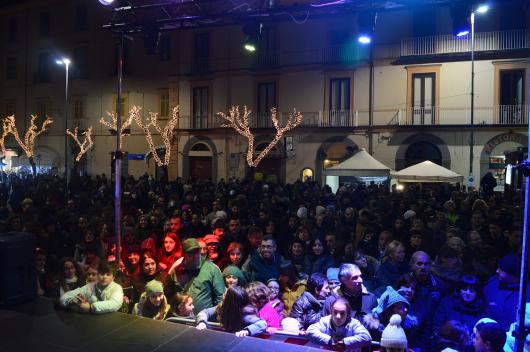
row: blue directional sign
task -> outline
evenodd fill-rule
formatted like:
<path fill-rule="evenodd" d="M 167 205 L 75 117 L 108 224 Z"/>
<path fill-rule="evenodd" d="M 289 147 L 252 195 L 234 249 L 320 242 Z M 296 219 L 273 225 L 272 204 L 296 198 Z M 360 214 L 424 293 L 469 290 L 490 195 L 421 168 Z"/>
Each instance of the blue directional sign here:
<path fill-rule="evenodd" d="M 128 160 L 145 160 L 145 154 L 133 154 L 129 153 L 128 156 Z"/>

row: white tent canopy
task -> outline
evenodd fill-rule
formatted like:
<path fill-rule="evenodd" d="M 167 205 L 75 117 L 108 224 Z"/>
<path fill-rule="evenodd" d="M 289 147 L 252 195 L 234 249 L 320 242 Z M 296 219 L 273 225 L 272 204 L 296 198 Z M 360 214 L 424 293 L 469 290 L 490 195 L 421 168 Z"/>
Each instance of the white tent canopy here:
<path fill-rule="evenodd" d="M 325 174 L 329 176 L 353 176 L 362 177 L 389 176 L 391 169 L 374 158 L 363 148 L 358 151 L 358 152 L 348 159 L 325 170 Z"/>
<path fill-rule="evenodd" d="M 392 178 L 400 182 L 463 182 L 463 176 L 441 166 L 428 160 L 396 172 L 392 172 Z"/>

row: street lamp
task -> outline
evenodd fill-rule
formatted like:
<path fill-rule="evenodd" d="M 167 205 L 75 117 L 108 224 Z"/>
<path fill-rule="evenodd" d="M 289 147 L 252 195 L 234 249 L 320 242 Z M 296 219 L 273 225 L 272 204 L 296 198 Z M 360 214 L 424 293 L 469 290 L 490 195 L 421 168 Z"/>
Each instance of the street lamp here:
<path fill-rule="evenodd" d="M 67 116 L 68 108 L 68 85 L 69 67 L 72 61 L 68 58 L 64 58 L 56 60 L 56 64 L 65 66 L 65 90 L 64 113 L 64 128 L 65 126 L 64 135 L 65 133 L 64 140 L 64 148 L 65 170 L 65 182 L 66 186 L 64 191 L 67 192 L 68 182 L 68 164 L 67 153 L 68 155 L 67 148 L 67 137 L 66 130 L 68 127 L 67 121 L 68 115 Z"/>
<path fill-rule="evenodd" d="M 377 12 L 373 14 L 370 14 L 369 18 L 370 20 L 368 33 L 361 33 L 357 39 L 360 44 L 365 45 L 370 45 L 369 52 L 369 108 L 368 115 L 369 121 L 368 133 L 369 141 L 369 146 L 368 150 L 369 154 L 373 154 L 373 101 L 374 71 L 373 48 L 372 38 L 375 34 L 375 28 L 377 20 Z"/>
<path fill-rule="evenodd" d="M 475 40 L 474 36 L 475 30 L 474 31 L 475 15 L 476 13 L 483 14 L 487 12 L 489 8 L 487 5 L 479 5 L 471 11 L 470 19 L 471 31 L 471 87 L 470 118 L 470 137 L 469 164 L 469 178 L 468 185 L 474 186 L 473 175 L 473 161 L 474 153 L 473 155 L 474 141 L 474 78 L 475 74 L 474 69 L 474 62 Z M 460 37 L 469 34 L 469 31 L 465 30 L 458 33 L 457 36 Z"/>

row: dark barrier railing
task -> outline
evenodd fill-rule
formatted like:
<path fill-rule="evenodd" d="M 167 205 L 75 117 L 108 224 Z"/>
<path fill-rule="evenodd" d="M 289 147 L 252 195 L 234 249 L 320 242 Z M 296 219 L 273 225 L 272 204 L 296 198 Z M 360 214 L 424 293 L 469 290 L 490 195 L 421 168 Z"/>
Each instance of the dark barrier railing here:
<path fill-rule="evenodd" d="M 285 331 L 281 330 L 277 330 L 275 333 L 271 334 L 266 333 L 257 335 L 253 337 L 263 339 L 277 341 L 285 343 L 298 345 L 303 346 L 321 348 L 338 351 L 342 351 L 343 349 L 329 347 L 318 345 L 310 341 L 306 335 Z M 196 322 L 194 319 L 175 317 L 169 317 L 166 321 L 195 327 Z M 219 331 L 224 331 L 220 324 L 215 322 L 208 322 L 208 328 Z M 371 347 L 368 351 L 377 351 L 379 347 L 379 342 L 372 341 Z"/>

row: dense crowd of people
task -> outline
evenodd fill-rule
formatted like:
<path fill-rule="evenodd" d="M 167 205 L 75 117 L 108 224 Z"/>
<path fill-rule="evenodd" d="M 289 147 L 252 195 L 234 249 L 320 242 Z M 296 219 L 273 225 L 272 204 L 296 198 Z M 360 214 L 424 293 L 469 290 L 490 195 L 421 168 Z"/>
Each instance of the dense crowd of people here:
<path fill-rule="evenodd" d="M 118 311 L 170 322 L 194 321 L 197 329 L 207 329 L 217 322 L 223 330 L 243 337 L 285 331 L 306 336 L 314 342 L 331 348 L 361 350 L 377 340 L 381 351 L 500 351 L 514 345 L 510 334 L 516 317 L 521 261 L 521 208 L 519 194 L 508 187 L 504 192 L 494 192 L 490 189 L 468 192 L 461 185 L 438 184 L 410 184 L 401 192 L 384 186 L 342 185 L 336 193 L 314 182 L 279 184 L 235 180 L 212 182 L 157 181 L 146 175 L 137 179 L 129 176 L 123 183 L 121 248 L 118 252 L 114 230 L 113 183 L 105 175 L 73 177 L 66 193 L 64 179 L 50 175 L 41 175 L 36 178 L 11 175 L 0 186 L 0 231 L 26 231 L 37 236 L 38 293 L 58 300 L 65 307 L 82 312 L 101 313 Z"/>

